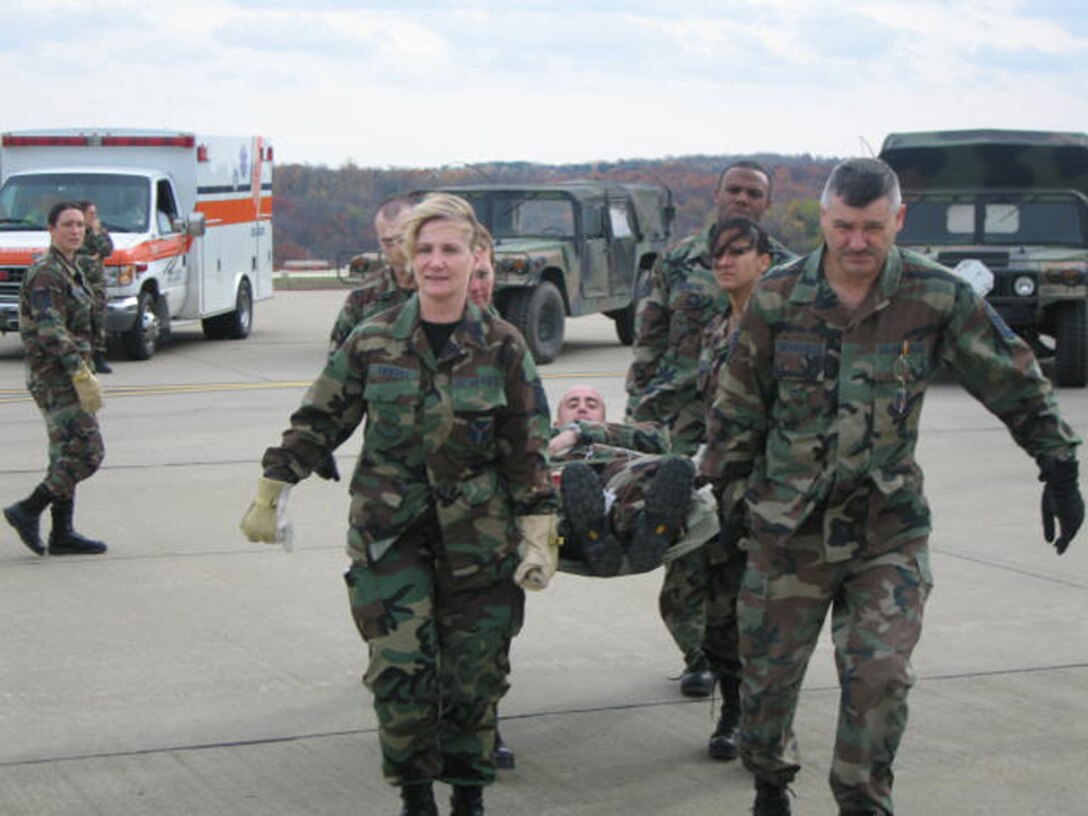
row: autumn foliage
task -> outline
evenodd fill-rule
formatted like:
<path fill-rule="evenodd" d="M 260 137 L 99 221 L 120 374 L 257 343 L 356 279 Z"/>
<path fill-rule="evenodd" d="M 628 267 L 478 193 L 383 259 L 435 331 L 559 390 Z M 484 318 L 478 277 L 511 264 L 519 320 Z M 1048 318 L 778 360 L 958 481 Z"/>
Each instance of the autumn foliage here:
<path fill-rule="evenodd" d="M 432 169 L 362 168 L 350 163 L 337 169 L 299 164 L 279 165 L 276 170 L 274 219 L 277 267 L 289 260 L 322 260 L 339 265 L 358 252 L 377 249 L 371 220 L 378 201 L 395 194 L 458 184 L 491 183 L 529 183 L 586 178 L 661 184 L 671 190 L 678 213 L 672 234 L 675 240 L 705 226 L 713 216 L 713 194 L 721 168 L 742 157 L 762 162 L 774 174 L 773 205 L 763 221 L 769 231 L 796 252 L 808 251 L 818 243 L 818 197 L 829 171 L 839 159 L 804 156 L 761 155 L 749 156 L 720 155 L 562 165 L 547 165 L 513 162 L 450 166 Z"/>

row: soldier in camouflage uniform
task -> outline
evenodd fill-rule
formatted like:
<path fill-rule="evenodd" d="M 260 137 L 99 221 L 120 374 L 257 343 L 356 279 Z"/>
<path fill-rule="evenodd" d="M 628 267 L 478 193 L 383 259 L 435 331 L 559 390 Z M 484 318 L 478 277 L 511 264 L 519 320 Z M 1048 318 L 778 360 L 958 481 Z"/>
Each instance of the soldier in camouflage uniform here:
<path fill-rule="evenodd" d="M 365 274 L 360 286 L 349 293 L 335 321 L 330 336 L 330 358 L 356 326 L 369 317 L 393 306 L 406 302 L 415 288 L 410 264 L 403 251 L 401 232 L 404 220 L 414 203 L 406 196 L 395 196 L 380 203 L 374 218 L 374 227 L 386 264 Z"/>
<path fill-rule="evenodd" d="M 402 788 L 403 816 L 436 815 L 432 784 L 437 779 L 452 784 L 455 816 L 483 814 L 482 787 L 493 780 L 492 748 L 496 705 L 507 685 L 509 641 L 521 626 L 525 588 L 544 588 L 555 569 L 555 495 L 547 465 L 548 407 L 544 391 L 523 339 L 512 326 L 467 302 L 468 281 L 475 263 L 474 238 L 478 225 L 470 205 L 455 196 L 433 194 L 417 205 L 405 226 L 405 242 L 419 284 L 417 296 L 366 321 L 350 335 L 309 390 L 280 446 L 266 451 L 257 498 L 241 524 L 249 540 L 275 541 L 287 488 L 307 475 L 367 415 L 363 446 L 353 477 L 348 550 L 353 563 L 346 575 L 352 615 L 371 655 L 363 680 L 374 696 L 386 779 Z"/>
<path fill-rule="evenodd" d="M 77 259 L 95 299 L 94 322 L 94 337 L 93 366 L 95 373 L 113 373 L 106 359 L 107 343 L 107 304 L 104 262 L 113 252 L 113 242 L 98 216 L 96 204 L 86 200 L 79 202 L 84 211 L 86 230 L 83 244 L 77 254 Z"/>
<path fill-rule="evenodd" d="M 708 263 L 708 229 L 678 243 L 654 267 L 649 295 L 640 302 L 633 362 L 627 375 L 628 419 L 653 422 L 669 427 L 674 452 L 692 456 L 705 439 L 705 412 L 698 394 L 697 373 L 703 331 L 712 318 L 724 310 L 728 300 L 715 279 Z M 659 598 L 661 617 L 684 656 L 685 666 L 680 685 L 682 693 L 692 696 L 708 696 L 713 688 L 714 677 L 708 668 L 703 642 L 706 626 L 707 581 L 710 567 L 705 549 L 669 563 Z M 721 173 L 715 195 L 718 218 L 746 217 L 758 223 L 771 203 L 771 174 L 758 162 L 741 161 L 728 166 Z M 772 239 L 772 254 L 776 265 L 793 257 L 790 251 Z"/>
<path fill-rule="evenodd" d="M 923 608 L 932 584 L 928 553 L 930 517 L 914 452 L 926 386 L 940 368 L 950 372 L 1008 427 L 1015 441 L 1039 463 L 1042 481 L 1044 537 L 1063 553 L 1084 519 L 1074 447 L 1080 442 L 1059 414 L 1053 393 L 1029 349 L 965 281 L 919 255 L 893 246 L 904 216 L 898 182 L 890 167 L 876 159 L 851 159 L 833 169 L 821 200 L 822 249 L 765 275 L 752 298 L 721 374 L 709 426 L 709 445 L 702 472 L 720 485 L 743 484 L 751 531 L 739 608 L 742 691 L 741 754 L 756 777 L 756 814 L 789 814 L 786 786 L 800 768 L 792 724 L 805 669 L 829 609 L 842 694 L 830 784 L 842 814 L 892 814 L 893 761 L 906 723 L 908 691 L 914 679 L 909 659 L 920 635 Z"/>
<path fill-rule="evenodd" d="M 410 298 L 415 288 L 411 270 L 403 250 L 401 230 L 404 219 L 411 210 L 412 201 L 406 197 L 398 196 L 386 200 L 379 206 L 374 218 L 374 228 L 387 263 L 365 274 L 360 286 L 350 292 L 340 310 L 330 333 L 329 358 L 331 358 L 355 328 L 367 319 L 387 309 L 405 302 Z M 340 481 L 340 474 L 332 453 L 314 469 L 314 473 L 325 480 Z"/>
<path fill-rule="evenodd" d="M 670 456 L 668 430 L 651 423 L 606 423 L 604 399 L 592 386 L 573 386 L 561 396 L 549 448 L 561 488 L 562 569 L 599 576 L 629 575 L 649 571 L 666 561 L 701 546 L 718 532 L 716 507 L 709 493 L 693 494 L 694 469 L 689 458 Z"/>
<path fill-rule="evenodd" d="M 707 544 L 705 561 L 708 566 L 707 622 L 704 644 L 710 670 L 717 678 L 723 696 L 719 720 L 708 742 L 708 754 L 712 759 L 731 760 L 738 756 L 738 729 L 740 717 L 738 632 L 736 606 L 745 564 L 742 540 L 745 533 L 743 506 L 739 496 L 731 494 L 716 497 L 722 518 L 720 535 Z M 699 363 L 698 386 L 705 413 L 709 410 L 716 392 L 718 375 L 725 358 L 729 340 L 735 333 L 757 280 L 771 267 L 772 259 L 769 235 L 750 219 L 733 217 L 717 221 L 710 233 L 710 255 L 714 276 L 729 300 L 726 309 L 711 320 L 704 333 Z"/>
<path fill-rule="evenodd" d="M 72 528 L 76 485 L 96 472 L 104 457 L 104 445 L 94 413 L 101 407 L 102 389 L 88 366 L 92 358 L 94 297 L 78 264 L 77 252 L 84 239 L 84 214 L 78 203 L 63 202 L 53 206 L 48 215 L 51 245 L 45 256 L 29 268 L 20 291 L 20 334 L 25 350 L 28 389 L 45 418 L 49 441 L 49 465 L 47 475 L 28 498 L 3 509 L 6 520 L 15 528 L 22 542 L 38 556 L 46 553 L 39 531 L 39 518 L 46 508 L 51 506 L 52 527 L 48 544 L 49 554 L 100 554 L 108 549 L 104 543 L 86 538 Z"/>
<path fill-rule="evenodd" d="M 475 248 L 479 253 L 475 269 L 470 280 L 468 293 L 470 301 L 482 309 L 487 309 L 497 316 L 498 314 L 493 305 L 493 294 L 495 282 L 494 270 L 495 266 L 494 241 L 489 230 L 481 225 Z"/>

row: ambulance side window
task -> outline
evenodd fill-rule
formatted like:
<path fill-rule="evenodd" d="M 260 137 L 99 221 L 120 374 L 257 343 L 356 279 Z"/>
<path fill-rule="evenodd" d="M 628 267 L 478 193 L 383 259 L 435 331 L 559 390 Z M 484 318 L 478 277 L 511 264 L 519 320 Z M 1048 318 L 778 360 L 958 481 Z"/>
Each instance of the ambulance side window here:
<path fill-rule="evenodd" d="M 161 180 L 157 183 L 156 210 L 156 219 L 159 235 L 170 234 L 176 232 L 172 222 L 177 218 L 178 213 L 173 191 L 169 183 L 165 180 Z"/>

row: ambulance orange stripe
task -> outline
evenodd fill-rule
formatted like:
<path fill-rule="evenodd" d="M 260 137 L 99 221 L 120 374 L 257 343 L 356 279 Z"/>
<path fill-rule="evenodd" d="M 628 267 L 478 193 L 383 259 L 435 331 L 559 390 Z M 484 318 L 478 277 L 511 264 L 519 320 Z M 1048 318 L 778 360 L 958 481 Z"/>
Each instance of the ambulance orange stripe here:
<path fill-rule="evenodd" d="M 208 226 L 217 226 L 250 222 L 256 220 L 255 205 L 252 197 L 238 199 L 216 200 L 204 200 L 198 201 L 196 209 L 205 214 Z M 271 218 L 272 210 L 272 196 L 261 196 L 260 201 L 260 216 L 263 221 Z"/>
<path fill-rule="evenodd" d="M 192 236 L 178 236 L 169 238 L 150 240 L 129 248 L 121 250 L 115 250 L 105 261 L 105 265 L 116 266 L 139 263 L 146 263 L 183 254 L 189 249 L 192 241 Z"/>
<path fill-rule="evenodd" d="M 43 247 L 36 249 L 28 249 L 22 248 L 16 249 L 0 248 L 0 266 L 8 266 L 25 267 L 30 265 L 34 259 L 43 255 L 47 247 Z"/>
<path fill-rule="evenodd" d="M 170 238 L 150 240 L 130 248 L 117 250 L 106 259 L 105 263 L 110 266 L 118 266 L 127 264 L 144 263 L 171 257 L 187 252 L 193 240 L 191 236 L 178 236 Z M 45 247 L 37 249 L 8 249 L 0 248 L 0 266 L 10 266 L 25 267 L 30 265 L 34 259 L 44 254 Z"/>

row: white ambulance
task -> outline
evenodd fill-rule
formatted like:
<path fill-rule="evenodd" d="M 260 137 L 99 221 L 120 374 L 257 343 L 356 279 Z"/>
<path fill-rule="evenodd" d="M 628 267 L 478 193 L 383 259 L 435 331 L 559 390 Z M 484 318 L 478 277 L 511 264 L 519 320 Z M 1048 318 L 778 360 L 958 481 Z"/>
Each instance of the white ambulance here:
<path fill-rule="evenodd" d="M 92 201 L 113 241 L 114 252 L 105 262 L 108 290 L 108 331 L 118 337 L 130 358 L 147 360 L 169 335 L 171 321 L 200 319 L 207 338 L 245 338 L 251 331 L 254 301 L 272 297 L 272 146 L 262 137 L 223 137 L 171 131 L 126 129 L 68 129 L 8 132 L 0 140 L 0 332 L 18 330 L 18 293 L 26 268 L 49 246 L 46 218 L 51 205 L 61 201 Z"/>

